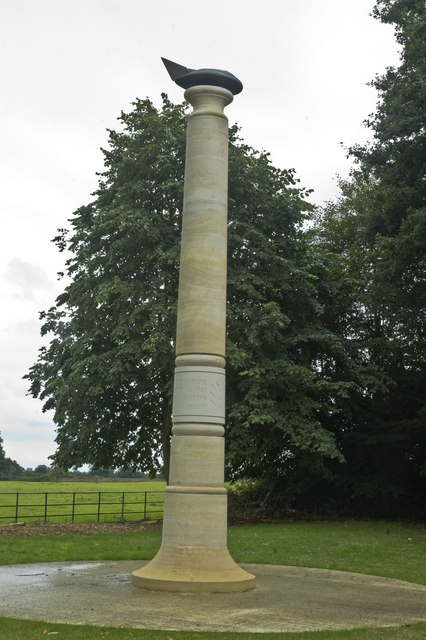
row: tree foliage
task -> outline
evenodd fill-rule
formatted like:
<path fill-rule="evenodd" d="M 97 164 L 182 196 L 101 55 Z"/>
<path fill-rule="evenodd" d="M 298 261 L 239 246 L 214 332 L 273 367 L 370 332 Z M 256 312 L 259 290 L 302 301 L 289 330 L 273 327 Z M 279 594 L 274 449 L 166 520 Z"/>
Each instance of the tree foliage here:
<path fill-rule="evenodd" d="M 398 509 L 401 514 L 420 514 L 424 508 L 426 493 L 426 364 L 425 360 L 426 240 L 425 166 L 426 162 L 425 126 L 425 4 L 414 0 L 378 0 L 374 12 L 378 19 L 395 25 L 396 35 L 401 47 L 401 65 L 397 68 L 390 68 L 372 83 L 378 91 L 379 99 L 376 111 L 365 123 L 375 132 L 371 144 L 353 147 L 350 152 L 356 163 L 350 180 L 341 182 L 341 197 L 323 211 L 314 235 L 316 248 L 326 264 L 326 273 L 329 326 L 347 338 L 353 357 L 361 357 L 377 372 L 380 383 L 366 392 L 354 395 L 350 420 L 339 427 L 341 447 L 347 461 L 345 467 L 333 468 L 333 478 L 328 487 L 330 495 L 340 492 L 339 503 L 352 501 L 354 511 L 392 515 Z"/>
<path fill-rule="evenodd" d="M 378 0 L 374 12 L 375 16 L 383 22 L 394 24 L 396 37 L 401 47 L 401 63 L 398 68 L 389 67 L 384 75 L 376 77 L 372 84 L 378 92 L 379 99 L 375 113 L 368 118 L 366 124 L 374 133 L 373 143 L 365 146 L 356 146 L 349 151 L 357 161 L 359 176 L 354 182 L 355 190 L 360 181 L 369 181 L 373 187 L 366 192 L 366 201 L 362 212 L 365 240 L 378 252 L 376 278 L 395 308 L 401 310 L 405 322 L 407 318 L 406 307 L 412 311 L 411 320 L 417 311 L 425 308 L 426 296 L 425 278 L 426 210 L 426 48 L 425 40 L 426 24 L 426 11 L 424 3 L 418 0 Z"/>
<path fill-rule="evenodd" d="M 271 166 L 268 156 L 255 154 L 247 147 L 234 145 L 231 149 L 230 176 L 230 205 L 228 297 L 228 447 L 227 456 L 228 470 L 231 477 L 268 477 L 283 480 L 291 467 L 320 466 L 324 457 L 342 459 L 332 433 L 322 427 L 321 415 L 339 410 L 339 400 L 346 395 L 351 382 L 344 378 L 331 379 L 317 366 L 320 356 L 326 354 L 331 359 L 345 359 L 339 340 L 325 328 L 322 319 L 322 308 L 317 295 L 316 280 L 311 271 L 301 226 L 304 219 L 303 210 L 309 206 L 300 199 L 303 192 L 295 187 L 293 172 L 283 172 Z"/>
<path fill-rule="evenodd" d="M 72 231 L 61 230 L 55 241 L 60 250 L 68 250 L 67 285 L 52 308 L 42 313 L 44 334 L 54 335 L 27 376 L 31 382 L 30 393 L 44 401 L 44 410 L 54 409 L 58 449 L 53 458 L 56 464 L 67 468 L 89 463 L 96 467 L 132 467 L 153 473 L 168 459 L 184 156 L 186 107 L 171 104 L 165 95 L 160 111 L 148 100 L 137 100 L 131 113 L 121 115 L 122 132 L 109 131 L 109 148 L 104 151 L 105 165 L 93 203 L 78 209 L 71 220 Z M 230 476 L 282 477 L 290 459 L 292 466 L 320 466 L 326 456 L 342 459 L 333 434 L 322 426 L 321 415 L 337 412 L 353 381 L 350 376 L 330 375 L 318 365 L 319 360 L 344 361 L 347 357 L 338 338 L 324 326 L 315 278 L 311 272 L 302 224 L 309 207 L 305 199 L 306 191 L 298 186 L 293 172 L 273 168 L 267 153 L 258 153 L 240 140 L 236 126 L 230 131 L 227 384 L 228 434 L 227 468 Z"/>
<path fill-rule="evenodd" d="M 148 100 L 136 102 L 131 113 L 121 115 L 123 132 L 109 131 L 109 149 L 104 150 L 105 166 L 93 202 L 77 210 L 71 220 L 72 231 L 63 228 L 54 240 L 61 251 L 67 250 L 70 255 L 66 263 L 69 282 L 53 307 L 40 315 L 44 321 L 42 333 L 54 336 L 48 347 L 41 349 L 39 358 L 29 374 L 32 394 L 44 400 L 44 410 L 54 409 L 54 422 L 58 425 L 58 450 L 53 459 L 55 464 L 67 468 L 89 463 L 97 467 L 137 467 L 153 474 L 159 468 L 161 449 L 167 460 L 170 425 L 171 383 L 175 321 L 183 173 L 184 135 L 180 133 L 184 117 L 183 107 L 173 107 L 166 99 L 160 114 Z"/>

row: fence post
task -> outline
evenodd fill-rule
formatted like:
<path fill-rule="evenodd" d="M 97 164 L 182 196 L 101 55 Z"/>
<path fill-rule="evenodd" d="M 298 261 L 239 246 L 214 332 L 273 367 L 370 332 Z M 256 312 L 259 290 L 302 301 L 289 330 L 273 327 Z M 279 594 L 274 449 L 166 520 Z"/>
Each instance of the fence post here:
<path fill-rule="evenodd" d="M 144 500 L 144 519 L 146 519 L 147 509 L 147 491 L 145 491 Z"/>
<path fill-rule="evenodd" d="M 75 500 L 76 492 L 73 492 L 72 512 L 72 523 L 74 523 L 75 509 Z"/>
<path fill-rule="evenodd" d="M 125 493 L 123 490 L 122 495 L 122 505 L 121 520 L 124 521 L 124 505 L 125 497 Z"/>
<path fill-rule="evenodd" d="M 98 523 L 100 522 L 100 518 L 101 500 L 101 492 L 99 492 L 98 499 L 98 508 L 97 521 Z"/>
<path fill-rule="evenodd" d="M 45 504 L 44 517 L 44 521 L 45 525 L 47 521 L 47 512 L 48 498 L 48 494 L 49 493 L 45 492 Z"/>
<path fill-rule="evenodd" d="M 19 493 L 16 493 L 16 497 L 15 514 L 15 521 L 17 524 L 18 520 L 18 515 L 19 497 Z"/>

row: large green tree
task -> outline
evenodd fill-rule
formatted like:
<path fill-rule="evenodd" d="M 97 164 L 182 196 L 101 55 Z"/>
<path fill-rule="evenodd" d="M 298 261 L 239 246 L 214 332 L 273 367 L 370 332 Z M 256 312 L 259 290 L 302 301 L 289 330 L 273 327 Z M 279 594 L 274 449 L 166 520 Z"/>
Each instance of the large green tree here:
<path fill-rule="evenodd" d="M 58 449 L 53 458 L 56 465 L 68 468 L 88 463 L 96 467 L 132 467 L 153 473 L 164 463 L 167 470 L 170 435 L 171 404 L 184 160 L 186 105 L 172 105 L 164 95 L 162 108 L 157 110 L 149 100 L 136 100 L 130 113 L 120 115 L 121 131 L 109 131 L 109 147 L 104 151 L 105 165 L 93 202 L 77 210 L 71 219 L 71 230 L 62 229 L 55 240 L 60 250 L 68 251 L 66 287 L 52 308 L 42 313 L 43 333 L 52 337 L 28 375 L 31 394 L 44 400 L 44 410 L 54 409 Z M 229 206 L 227 388 L 227 467 L 230 477 L 282 477 L 290 470 L 320 469 L 325 458 L 341 459 L 334 433 L 323 426 L 322 417 L 339 411 L 344 398 L 356 381 L 354 367 L 335 365 L 342 375 L 319 367 L 318 362 L 347 363 L 348 357 L 340 339 L 324 326 L 321 305 L 302 226 L 310 206 L 305 202 L 306 191 L 298 186 L 293 172 L 275 169 L 266 153 L 259 153 L 241 142 L 236 126 L 230 131 Z"/>
<path fill-rule="evenodd" d="M 364 187 L 364 207 L 362 212 L 365 240 L 378 254 L 375 277 L 391 302 L 395 310 L 402 314 L 403 323 L 415 320 L 416 312 L 425 308 L 426 296 L 425 278 L 426 210 L 426 8 L 422 0 L 378 0 L 373 14 L 383 22 L 394 25 L 397 40 L 401 47 L 400 64 L 397 68 L 389 67 L 384 75 L 376 77 L 372 84 L 378 92 L 378 102 L 376 110 L 365 123 L 373 132 L 373 142 L 364 146 L 356 146 L 349 151 L 357 162 L 354 186 L 367 180 L 372 188 L 367 193 Z M 406 308 L 414 313 L 407 314 Z"/>
<path fill-rule="evenodd" d="M 345 338 L 352 357 L 361 358 L 378 374 L 375 386 L 352 396 L 346 421 L 340 414 L 339 440 L 347 462 L 343 467 L 333 469 L 332 491 L 339 487 L 341 501 L 351 502 L 359 513 L 364 509 L 370 513 L 394 514 L 396 509 L 410 515 L 422 512 L 426 497 L 426 324 L 426 200 L 425 79 L 426 63 L 425 53 L 426 11 L 425 3 L 415 0 L 378 0 L 374 15 L 383 22 L 393 24 L 401 47 L 401 64 L 375 79 L 372 84 L 378 91 L 377 109 L 365 123 L 374 133 L 371 144 L 351 148 L 350 155 L 357 161 L 351 178 L 341 183 L 341 197 L 323 210 L 315 235 L 314 245 L 325 266 L 323 300 L 327 310 L 328 326 Z"/>
<path fill-rule="evenodd" d="M 61 251 L 69 251 L 66 274 L 69 282 L 53 307 L 40 315 L 43 320 L 42 334 L 50 333 L 54 336 L 48 347 L 41 349 L 39 360 L 30 371 L 31 393 L 45 401 L 44 410 L 53 409 L 55 422 L 58 428 L 55 464 L 67 468 L 89 463 L 97 468 L 136 466 L 153 474 L 160 466 L 160 453 L 168 461 L 171 403 L 171 379 L 175 322 L 183 174 L 184 136 L 180 131 L 184 120 L 183 107 L 174 108 L 165 98 L 163 111 L 158 112 L 148 100 L 135 102 L 132 113 L 121 115 L 123 131 L 109 131 L 109 148 L 104 151 L 105 171 L 101 174 L 95 201 L 77 210 L 71 220 L 71 231 L 63 228 L 54 240 Z"/>

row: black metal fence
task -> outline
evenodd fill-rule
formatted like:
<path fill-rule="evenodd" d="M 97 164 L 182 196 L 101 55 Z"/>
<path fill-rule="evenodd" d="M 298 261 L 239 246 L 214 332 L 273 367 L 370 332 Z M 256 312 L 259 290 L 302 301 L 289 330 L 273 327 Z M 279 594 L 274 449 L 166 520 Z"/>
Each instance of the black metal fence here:
<path fill-rule="evenodd" d="M 35 522 L 59 522 L 63 523 L 72 522 L 99 522 L 132 521 L 146 519 L 159 519 L 163 516 L 164 491 L 79 491 L 75 492 L 34 492 L 0 493 L 0 523 Z"/>

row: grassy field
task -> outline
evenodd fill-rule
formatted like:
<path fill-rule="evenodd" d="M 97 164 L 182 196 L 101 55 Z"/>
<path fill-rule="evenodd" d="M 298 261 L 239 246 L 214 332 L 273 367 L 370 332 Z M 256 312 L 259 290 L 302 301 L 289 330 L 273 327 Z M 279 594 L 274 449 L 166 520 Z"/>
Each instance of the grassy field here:
<path fill-rule="evenodd" d="M 0 524 L 18 521 L 22 522 L 82 522 L 128 520 L 139 520 L 145 518 L 161 518 L 163 510 L 163 494 L 165 482 L 152 481 L 124 482 L 44 482 L 0 481 Z"/>
<path fill-rule="evenodd" d="M 339 522 L 319 521 L 230 527 L 228 539 L 230 551 L 237 562 L 282 564 L 334 569 L 379 575 L 426 584 L 426 525 L 383 522 L 361 522 L 355 521 Z M 29 537 L 1 538 L 0 551 L 0 564 L 26 563 L 39 561 L 151 559 L 161 543 L 160 531 L 141 531 L 140 533 L 76 535 L 42 535 Z M 234 640 L 259 640 L 259 634 L 157 631 L 62 625 L 0 618 L 0 640 L 30 640 L 57 635 L 60 640 L 91 640 L 103 638 L 110 640 Z M 400 640 L 418 640 L 426 638 L 426 622 L 408 626 L 380 629 L 369 629 L 335 632 L 317 632 L 262 634 L 261 640 Z"/>

